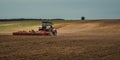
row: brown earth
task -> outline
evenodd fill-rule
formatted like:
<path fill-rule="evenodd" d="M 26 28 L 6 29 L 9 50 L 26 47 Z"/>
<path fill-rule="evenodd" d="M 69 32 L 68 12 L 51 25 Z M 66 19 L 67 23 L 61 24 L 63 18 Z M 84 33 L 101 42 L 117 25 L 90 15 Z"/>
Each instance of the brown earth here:
<path fill-rule="evenodd" d="M 67 23 L 63 25 L 60 25 L 63 27 L 58 27 L 58 36 L 13 36 L 6 33 L 7 34 L 1 34 L 0 37 L 0 60 L 120 60 L 120 25 L 120 21 L 118 20 L 112 21 L 114 20 L 109 20 L 111 21 L 77 21 L 73 23 Z"/>

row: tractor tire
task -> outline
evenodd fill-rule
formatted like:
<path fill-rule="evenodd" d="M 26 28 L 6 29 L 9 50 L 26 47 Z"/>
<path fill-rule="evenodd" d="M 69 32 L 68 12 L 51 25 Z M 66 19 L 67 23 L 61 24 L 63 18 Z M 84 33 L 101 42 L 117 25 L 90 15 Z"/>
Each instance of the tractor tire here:
<path fill-rule="evenodd" d="M 57 30 L 53 30 L 52 34 L 54 35 L 52 36 L 57 36 Z"/>
<path fill-rule="evenodd" d="M 57 36 L 57 30 L 55 29 L 53 29 L 50 33 L 51 36 Z"/>

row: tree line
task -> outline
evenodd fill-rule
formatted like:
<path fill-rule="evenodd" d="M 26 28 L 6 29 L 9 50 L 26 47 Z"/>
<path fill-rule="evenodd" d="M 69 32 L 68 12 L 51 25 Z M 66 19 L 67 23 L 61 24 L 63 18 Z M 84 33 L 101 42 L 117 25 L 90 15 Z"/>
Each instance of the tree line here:
<path fill-rule="evenodd" d="M 33 20 L 65 20 L 63 19 L 29 19 L 21 18 L 17 18 L 15 19 L 0 19 L 0 21 L 20 21 Z"/>

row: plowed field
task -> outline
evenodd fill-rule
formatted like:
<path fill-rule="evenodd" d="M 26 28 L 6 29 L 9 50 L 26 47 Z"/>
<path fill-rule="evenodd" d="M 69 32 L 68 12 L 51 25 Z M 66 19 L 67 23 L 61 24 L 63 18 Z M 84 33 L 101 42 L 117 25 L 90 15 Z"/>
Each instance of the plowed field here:
<path fill-rule="evenodd" d="M 110 21 L 105 20 L 105 21 L 100 20 L 96 21 L 97 20 L 93 21 L 70 21 L 66 23 L 66 21 L 64 24 L 64 21 L 55 26 L 58 27 L 58 36 L 15 36 L 11 35 L 11 32 L 1 32 L 0 35 L 0 60 L 120 60 L 120 21 L 118 20 L 108 20 Z"/>

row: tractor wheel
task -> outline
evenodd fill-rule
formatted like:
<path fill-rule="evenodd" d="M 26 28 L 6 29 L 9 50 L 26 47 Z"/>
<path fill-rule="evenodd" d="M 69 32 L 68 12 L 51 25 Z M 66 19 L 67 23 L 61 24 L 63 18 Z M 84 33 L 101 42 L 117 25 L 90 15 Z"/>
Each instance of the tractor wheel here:
<path fill-rule="evenodd" d="M 53 29 L 50 33 L 51 36 L 57 36 L 57 30 L 55 29 Z"/>
<path fill-rule="evenodd" d="M 54 35 L 52 36 L 57 36 L 57 30 L 53 30 L 52 34 Z"/>

